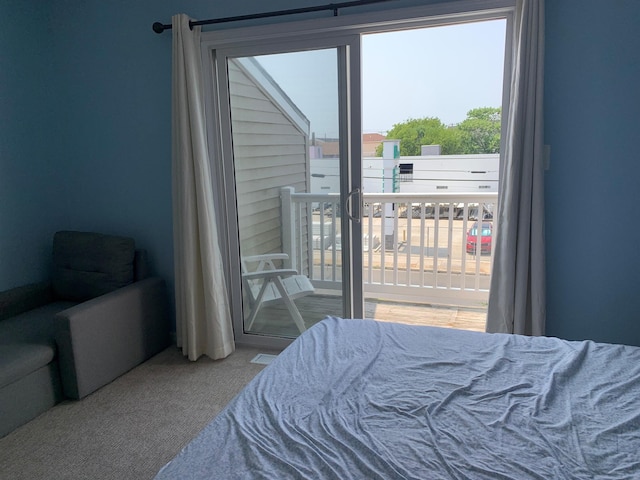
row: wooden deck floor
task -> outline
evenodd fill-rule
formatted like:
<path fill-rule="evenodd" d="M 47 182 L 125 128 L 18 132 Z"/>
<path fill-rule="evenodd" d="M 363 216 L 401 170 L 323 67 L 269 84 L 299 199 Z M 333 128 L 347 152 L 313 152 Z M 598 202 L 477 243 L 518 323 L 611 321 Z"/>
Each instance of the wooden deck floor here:
<path fill-rule="evenodd" d="M 448 306 L 439 306 L 368 299 L 365 302 L 365 318 L 416 325 L 422 325 L 444 327 L 478 331 L 485 331 L 486 309 Z M 285 305 L 274 305 L 261 309 L 252 331 L 258 333 L 289 337 L 296 337 L 299 333 Z M 327 295 L 312 295 L 295 300 L 295 303 L 303 318 L 307 329 L 327 316 L 342 316 L 342 304 L 339 297 Z"/>

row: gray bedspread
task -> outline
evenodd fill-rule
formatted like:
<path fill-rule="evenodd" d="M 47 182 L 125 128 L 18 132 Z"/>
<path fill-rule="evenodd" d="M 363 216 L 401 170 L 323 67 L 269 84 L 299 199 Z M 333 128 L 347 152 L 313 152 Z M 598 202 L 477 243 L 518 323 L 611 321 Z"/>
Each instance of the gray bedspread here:
<path fill-rule="evenodd" d="M 246 387 L 185 449 L 159 472 L 157 479 L 517 479 L 640 479 L 640 348 L 589 342 L 569 342 L 551 338 L 478 333 L 430 327 L 420 327 L 361 320 L 328 318 L 303 334 Z"/>

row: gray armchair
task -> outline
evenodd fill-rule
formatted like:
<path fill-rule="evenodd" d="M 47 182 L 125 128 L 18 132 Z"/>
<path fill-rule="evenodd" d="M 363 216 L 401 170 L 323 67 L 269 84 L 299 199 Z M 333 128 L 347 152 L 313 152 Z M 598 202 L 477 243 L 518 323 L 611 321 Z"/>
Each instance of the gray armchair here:
<path fill-rule="evenodd" d="M 53 248 L 54 271 L 52 281 L 53 292 L 57 300 L 80 301 L 77 305 L 59 312 L 54 318 L 54 331 L 59 354 L 59 364 L 64 395 L 70 398 L 81 398 L 96 390 L 157 353 L 169 344 L 168 302 L 165 282 L 158 277 L 146 278 L 148 269 L 144 251 L 136 251 L 133 239 L 85 232 L 57 232 L 54 237 Z"/>
<path fill-rule="evenodd" d="M 75 399 L 83 398 L 149 358 L 169 345 L 169 308 L 165 283 L 160 277 L 148 277 L 144 251 L 136 251 L 134 241 L 129 238 L 95 233 L 62 231 L 55 234 L 53 241 L 53 269 L 51 282 L 22 286 L 0 293 L 0 437 L 44 411 L 65 397 Z"/>

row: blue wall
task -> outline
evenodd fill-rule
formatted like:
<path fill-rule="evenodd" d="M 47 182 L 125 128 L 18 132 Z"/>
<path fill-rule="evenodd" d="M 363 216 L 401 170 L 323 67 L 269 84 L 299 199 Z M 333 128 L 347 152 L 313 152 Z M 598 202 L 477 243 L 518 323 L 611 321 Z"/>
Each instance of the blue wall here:
<path fill-rule="evenodd" d="M 42 2 L 42 8 L 33 2 L 1 2 L 0 7 L 0 268 L 0 289 L 28 282 L 42 277 L 47 269 L 48 251 L 45 241 L 60 218 L 61 212 L 55 199 L 63 195 L 53 152 L 57 151 L 59 147 L 50 99 L 55 89 L 51 51 L 42 47 L 47 45 L 49 36 L 47 3 Z"/>
<path fill-rule="evenodd" d="M 640 243 L 640 223 L 634 215 L 638 206 L 640 179 L 640 35 L 638 31 L 640 4 L 637 0 L 617 0 L 609 2 L 576 0 L 546 1 L 546 26 L 545 133 L 546 143 L 551 145 L 551 164 L 546 176 L 547 266 L 548 334 L 573 339 L 593 338 L 601 341 L 640 344 Z"/>
<path fill-rule="evenodd" d="M 93 0 L 26 0 L 0 3 L 0 290 L 46 277 L 51 237 L 56 229 L 84 229 L 131 235 L 149 252 L 156 271 L 173 285 L 170 155 L 170 74 L 171 34 L 156 35 L 150 30 L 153 21 L 169 22 L 173 13 L 184 11 L 196 19 L 245 14 L 267 9 L 259 0 L 229 3 L 193 0 L 187 5 L 177 0 L 104 1 Z M 584 338 L 640 344 L 640 296 L 633 290 L 639 259 L 635 237 L 640 237 L 634 215 L 640 160 L 634 139 L 636 114 L 640 103 L 640 36 L 633 30 L 640 17 L 640 3 L 636 0 L 547 0 L 546 123 L 546 142 L 552 146 L 551 167 L 546 176 L 548 273 L 548 334 L 574 339 Z M 283 9 L 328 2 L 283 0 L 269 2 L 268 9 Z M 390 2 L 390 8 L 428 3 L 419 0 Z M 388 8 L 382 4 L 368 9 Z"/>
<path fill-rule="evenodd" d="M 59 86 L 55 102 L 58 120 L 64 125 L 57 161 L 64 173 L 67 190 L 64 209 L 66 214 L 60 227 L 127 235 L 135 238 L 137 246 L 147 249 L 155 272 L 171 282 L 173 276 L 171 202 L 170 81 L 171 35 L 160 37 L 152 32 L 150 26 L 154 15 L 139 2 L 106 2 L 66 1 L 57 3 L 51 18 L 54 24 L 55 74 Z M 168 16 L 171 12 L 157 7 L 158 15 Z"/>

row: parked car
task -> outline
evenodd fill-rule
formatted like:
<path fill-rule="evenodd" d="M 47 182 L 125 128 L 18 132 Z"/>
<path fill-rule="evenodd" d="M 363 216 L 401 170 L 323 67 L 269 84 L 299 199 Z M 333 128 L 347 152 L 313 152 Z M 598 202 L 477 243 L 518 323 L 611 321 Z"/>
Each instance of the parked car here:
<path fill-rule="evenodd" d="M 478 235 L 480 235 L 481 250 L 481 254 L 490 254 L 492 247 L 492 223 L 488 222 L 482 222 L 481 231 L 478 233 L 478 222 L 475 222 L 467 233 L 466 248 L 466 252 L 470 254 L 476 254 L 478 239 Z"/>

